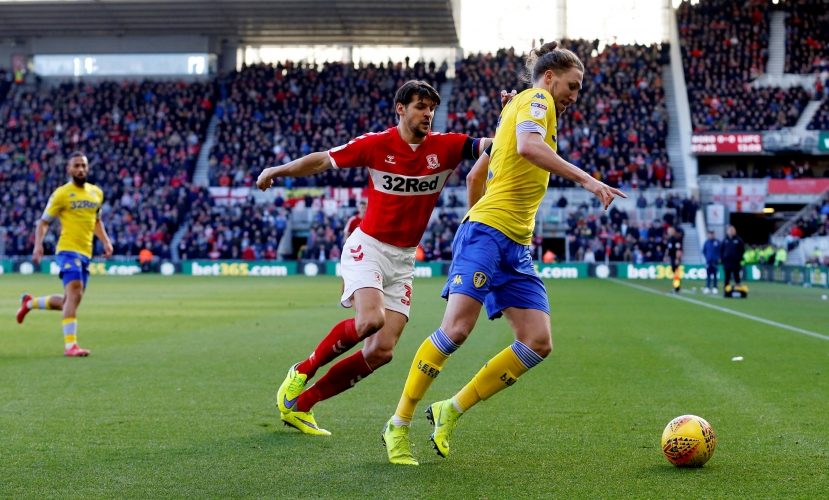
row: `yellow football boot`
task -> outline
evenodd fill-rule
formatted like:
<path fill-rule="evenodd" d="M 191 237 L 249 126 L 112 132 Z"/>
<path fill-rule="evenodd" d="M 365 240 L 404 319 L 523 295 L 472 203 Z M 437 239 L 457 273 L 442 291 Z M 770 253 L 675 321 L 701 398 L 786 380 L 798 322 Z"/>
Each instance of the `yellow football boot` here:
<path fill-rule="evenodd" d="M 294 410 L 298 398 L 305 388 L 307 376 L 296 371 L 297 365 L 293 365 L 289 370 L 285 379 L 278 390 L 277 397 L 278 406 L 282 414 L 288 414 Z"/>
<path fill-rule="evenodd" d="M 428 420 L 434 427 L 434 431 L 430 438 L 438 455 L 445 458 L 449 453 L 449 440 L 453 432 L 462 413 L 456 409 L 451 398 L 450 399 L 434 403 L 428 407 L 425 411 Z"/>
<path fill-rule="evenodd" d="M 410 427 L 405 425 L 399 427 L 395 427 L 391 418 L 384 428 L 381 436 L 383 444 L 386 449 L 390 463 L 402 465 L 411 465 L 418 466 L 419 464 L 414 458 L 411 449 L 411 443 L 409 439 L 409 435 Z"/>
<path fill-rule="evenodd" d="M 327 436 L 332 435 L 329 431 L 319 428 L 315 421 L 314 416 L 312 411 L 307 412 L 291 411 L 280 416 L 285 425 L 295 428 L 305 434 Z"/>

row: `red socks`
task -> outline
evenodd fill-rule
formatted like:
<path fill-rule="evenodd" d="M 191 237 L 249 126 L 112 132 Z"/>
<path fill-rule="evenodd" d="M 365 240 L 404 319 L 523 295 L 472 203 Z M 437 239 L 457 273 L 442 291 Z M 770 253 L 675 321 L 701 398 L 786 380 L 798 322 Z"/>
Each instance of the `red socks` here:
<path fill-rule="evenodd" d="M 337 363 L 316 383 L 304 391 L 299 397 L 296 407 L 297 411 L 308 412 L 316 403 L 330 398 L 353 387 L 356 383 L 365 378 L 373 372 L 367 364 L 361 350 Z"/>
<path fill-rule="evenodd" d="M 310 357 L 298 365 L 297 370 L 299 373 L 307 375 L 307 380 L 311 379 L 319 368 L 327 364 L 360 342 L 355 325 L 355 320 L 352 318 L 343 321 L 334 326 L 330 332 L 320 343 Z"/>

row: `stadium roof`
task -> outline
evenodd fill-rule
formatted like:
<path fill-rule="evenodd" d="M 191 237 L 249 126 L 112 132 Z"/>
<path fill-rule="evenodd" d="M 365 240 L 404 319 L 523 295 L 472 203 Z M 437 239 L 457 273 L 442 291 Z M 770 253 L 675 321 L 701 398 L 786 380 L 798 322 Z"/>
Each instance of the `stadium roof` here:
<path fill-rule="evenodd" d="M 459 44 L 459 0 L 56 0 L 0 0 L 0 37 L 13 37 L 125 35 L 212 35 L 236 39 L 245 44 L 329 44 L 338 43 L 404 45 L 434 45 L 451 46 Z"/>

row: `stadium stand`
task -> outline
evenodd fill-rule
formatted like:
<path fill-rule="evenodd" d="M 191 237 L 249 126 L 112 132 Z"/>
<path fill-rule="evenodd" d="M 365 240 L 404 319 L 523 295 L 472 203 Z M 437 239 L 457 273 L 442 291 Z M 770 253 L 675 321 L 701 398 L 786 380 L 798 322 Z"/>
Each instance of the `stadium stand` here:
<path fill-rule="evenodd" d="M 276 253 L 279 243 L 286 229 L 289 213 L 286 208 L 272 206 L 256 205 L 251 198 L 244 203 L 227 206 L 217 206 L 206 188 L 192 188 L 195 196 L 189 216 L 190 223 L 179 245 L 179 251 L 181 259 L 219 259 L 274 260 L 281 257 Z"/>
<path fill-rule="evenodd" d="M 795 240 L 815 236 L 825 236 L 829 235 L 829 192 L 821 202 L 816 205 L 810 214 L 806 214 L 800 217 L 792 227 L 790 237 Z"/>
<path fill-rule="evenodd" d="M 829 130 L 829 100 L 824 100 L 819 109 L 812 119 L 808 127 L 811 130 Z"/>
<path fill-rule="evenodd" d="M 304 63 L 257 64 L 215 79 L 215 85 L 152 82 L 128 83 L 65 84 L 39 92 L 12 92 L 13 102 L 6 106 L 2 120 L 11 126 L 0 132 L 0 181 L 6 187 L 7 207 L 17 206 L 0 214 L 0 221 L 8 230 L 7 254 L 25 255 L 31 252 L 33 225 L 52 189 L 63 182 L 62 157 L 75 148 L 88 150 L 95 179 L 107 192 L 106 220 L 119 255 L 135 255 L 149 243 L 154 255 L 168 257 L 171 237 L 179 227 L 187 227 L 179 244 L 181 258 L 282 258 L 276 253 L 292 212 L 288 206 L 258 205 L 251 198 L 233 206 L 217 205 L 206 189 L 189 186 L 195 160 L 214 107 L 219 124 L 209 158 L 211 186 L 251 187 L 262 167 L 288 162 L 311 151 L 329 149 L 365 132 L 382 130 L 395 124 L 390 95 L 405 80 L 419 77 L 438 87 L 446 80 L 444 65 L 405 62 L 351 67 L 337 62 L 316 66 Z M 559 126 L 560 154 L 609 184 L 629 190 L 672 186 L 672 175 L 665 147 L 667 120 L 661 74 L 665 51 L 657 45 L 608 45 L 599 50 L 599 43 L 573 39 L 562 44 L 578 54 L 586 65 L 584 92 L 562 117 Z M 448 101 L 448 130 L 492 136 L 501 108 L 499 90 L 525 87 L 519 80 L 524 57 L 506 48 L 493 54 L 469 56 L 457 63 L 454 90 Z M 320 213 L 299 256 L 309 258 L 338 255 L 343 221 Z M 426 259 L 449 258 L 458 213 L 448 209 L 432 222 L 422 241 Z M 311 178 L 279 180 L 283 187 L 364 187 L 368 179 L 362 168 L 327 172 Z M 39 126 L 70 138 L 58 143 L 30 141 L 23 147 L 22 129 L 34 131 Z M 471 161 L 449 180 L 449 186 L 462 184 Z M 572 187 L 571 182 L 552 176 L 550 187 Z M 455 198 L 446 208 L 463 205 Z M 605 231 L 621 231 L 611 223 Z M 62 110 L 78 108 L 73 115 Z M 49 122 L 37 126 L 45 115 Z M 27 189 L 34 195 L 19 195 Z"/>
<path fill-rule="evenodd" d="M 559 154 L 612 186 L 625 188 L 672 187 L 672 175 L 665 147 L 668 126 L 661 78 L 662 50 L 659 46 L 623 45 L 608 45 L 599 53 L 599 43 L 583 40 L 564 40 L 561 45 L 574 51 L 585 64 L 584 90 L 580 93 L 579 100 L 562 115 L 558 128 Z M 518 79 L 523 67 L 524 55 L 518 55 L 511 49 L 502 49 L 493 54 L 469 56 L 457 64 L 455 86 L 448 110 L 448 131 L 493 135 L 501 109 L 499 94 L 501 89 L 523 89 L 527 86 Z M 572 182 L 552 175 L 550 187 L 573 187 Z M 461 180 L 471 166 L 471 162 L 462 169 Z"/>
<path fill-rule="evenodd" d="M 728 178 L 756 178 L 779 179 L 791 179 L 814 178 L 819 176 L 819 170 L 817 174 L 808 160 L 797 159 L 799 160 L 790 160 L 788 164 L 782 164 L 770 166 L 756 166 L 752 169 L 744 168 L 731 169 L 725 172 L 723 177 Z M 829 167 L 823 171 L 823 177 L 829 177 Z"/>
<path fill-rule="evenodd" d="M 189 207 L 188 185 L 207 122 L 213 110 L 213 85 L 202 83 L 165 82 L 125 82 L 105 81 L 96 83 L 64 83 L 34 91 L 12 91 L 0 117 L 0 187 L 3 203 L 0 212 L 0 224 L 7 229 L 6 254 L 11 255 L 29 255 L 33 247 L 33 228 L 53 189 L 66 182 L 65 159 L 73 150 L 83 151 L 90 159 L 90 180 L 104 190 L 103 218 L 118 255 L 136 255 L 149 244 L 154 254 L 163 258 L 171 255 L 168 246 Z M 45 242 L 47 254 L 53 252 L 58 236 L 50 233 Z"/>
<path fill-rule="evenodd" d="M 12 73 L 0 67 L 0 108 L 1 110 L 5 101 L 10 89 L 12 85 L 13 77 Z"/>
<path fill-rule="evenodd" d="M 445 68 L 419 63 L 410 66 L 407 62 L 352 67 L 339 63 L 327 63 L 318 68 L 309 64 L 287 62 L 274 65 L 252 65 L 231 76 L 227 91 L 229 97 L 216 109 L 219 120 L 215 144 L 210 156 L 212 186 L 251 186 L 264 167 L 285 163 L 314 151 L 323 151 L 342 144 L 364 133 L 381 131 L 396 124 L 392 98 L 395 90 L 407 80 L 422 79 L 437 87 L 445 80 Z M 324 172 L 314 177 L 278 181 L 277 185 L 310 186 L 363 187 L 368 182 L 363 168 Z"/>
<path fill-rule="evenodd" d="M 786 73 L 808 74 L 829 71 L 829 43 L 827 43 L 827 34 L 829 34 L 829 3 L 825 0 L 790 0 L 783 5 L 788 14 L 786 21 Z"/>
<path fill-rule="evenodd" d="M 738 3 L 727 0 L 703 0 L 694 5 L 684 1 L 677 10 L 677 16 L 686 81 L 687 82 L 694 132 L 739 130 L 744 131 L 772 130 L 793 126 L 810 99 L 808 92 L 800 86 L 787 89 L 770 88 L 754 89 L 749 83 L 764 72 L 768 55 L 769 20 L 768 3 L 764 0 L 754 0 Z"/>
<path fill-rule="evenodd" d="M 647 222 L 634 223 L 627 212 L 613 207 L 607 212 L 599 212 L 598 216 L 585 205 L 567 211 L 567 242 L 570 259 L 575 261 L 596 262 L 604 261 L 641 263 L 650 262 L 667 262 L 665 245 L 668 227 L 672 227 L 682 235 L 681 222 L 692 222 L 699 206 L 692 198 L 681 198 L 676 194 L 664 200 L 660 197 L 656 202 L 657 208 L 665 208 L 662 218 Z M 639 204 L 636 208 L 645 208 L 645 204 Z"/>

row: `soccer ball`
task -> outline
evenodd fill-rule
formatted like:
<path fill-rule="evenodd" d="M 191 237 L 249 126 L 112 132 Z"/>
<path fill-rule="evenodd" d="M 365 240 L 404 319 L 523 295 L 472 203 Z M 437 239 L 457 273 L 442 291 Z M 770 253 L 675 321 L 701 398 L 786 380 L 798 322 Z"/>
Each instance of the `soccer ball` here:
<path fill-rule="evenodd" d="M 716 446 L 716 436 L 710 424 L 702 418 L 694 415 L 683 415 L 672 420 L 666 427 L 662 435 L 662 449 L 667 459 L 677 467 L 701 467 L 713 456 Z"/>

